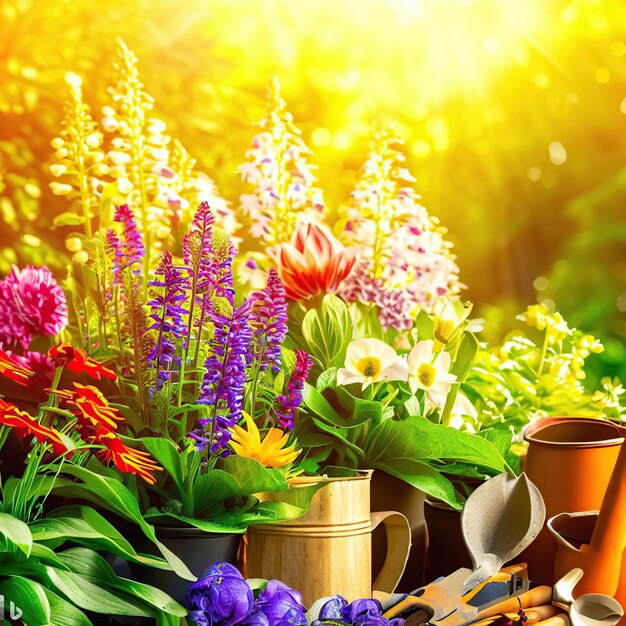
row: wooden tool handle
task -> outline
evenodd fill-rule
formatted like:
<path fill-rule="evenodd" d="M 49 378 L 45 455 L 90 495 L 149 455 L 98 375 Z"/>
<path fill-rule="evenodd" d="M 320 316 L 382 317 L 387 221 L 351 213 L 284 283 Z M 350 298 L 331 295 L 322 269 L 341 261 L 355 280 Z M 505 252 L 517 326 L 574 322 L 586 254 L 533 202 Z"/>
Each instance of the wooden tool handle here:
<path fill-rule="evenodd" d="M 538 623 L 546 620 L 562 612 L 561 608 L 549 604 L 528 608 L 525 612 L 527 618 L 527 623 Z"/>
<path fill-rule="evenodd" d="M 570 626 L 570 621 L 568 615 L 565 613 L 560 613 L 543 621 L 535 623 L 535 626 Z"/>

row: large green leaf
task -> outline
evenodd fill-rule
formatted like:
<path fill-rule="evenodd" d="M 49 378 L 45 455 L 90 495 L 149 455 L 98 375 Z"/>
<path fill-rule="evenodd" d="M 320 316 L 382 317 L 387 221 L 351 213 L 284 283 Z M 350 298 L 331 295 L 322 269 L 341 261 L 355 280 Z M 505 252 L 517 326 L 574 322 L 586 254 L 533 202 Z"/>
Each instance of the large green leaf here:
<path fill-rule="evenodd" d="M 323 395 L 314 387 L 305 382 L 303 393 L 303 404 L 314 414 L 330 423 L 339 425 L 344 420 L 337 412 Z"/>
<path fill-rule="evenodd" d="M 82 609 L 104 614 L 150 617 L 154 617 L 155 611 L 136 598 L 117 591 L 114 593 L 89 580 L 84 576 L 71 571 L 63 570 L 50 566 L 43 566 L 43 576 L 47 584 L 52 586 L 53 591 L 57 592 Z"/>
<path fill-rule="evenodd" d="M 33 538 L 27 524 L 7 513 L 0 513 L 0 535 L 2 535 L 12 543 L 28 557 L 32 548 Z"/>
<path fill-rule="evenodd" d="M 277 469 L 272 469 L 266 468 L 260 463 L 254 459 L 235 455 L 224 458 L 222 462 L 224 470 L 236 479 L 239 484 L 239 493 L 234 495 L 246 496 L 261 492 L 269 492 L 284 491 L 289 487 L 284 473 Z"/>
<path fill-rule="evenodd" d="M 181 454 L 176 445 L 169 439 L 162 437 L 144 437 L 139 440 L 147 450 L 165 470 L 175 483 L 181 494 L 185 491 L 184 487 L 185 479 L 185 468 L 181 460 Z"/>
<path fill-rule="evenodd" d="M 195 514 L 197 515 L 210 508 L 227 500 L 232 497 L 240 495 L 248 495 L 241 493 L 242 488 L 236 477 L 225 471 L 217 468 L 211 470 L 205 474 L 198 476 L 194 482 L 193 488 L 193 492 L 195 507 Z"/>
<path fill-rule="evenodd" d="M 145 535 L 155 543 L 164 557 L 175 572 L 184 579 L 193 581 L 197 579 L 179 558 L 157 539 L 153 526 L 145 521 L 142 515 L 137 501 L 124 485 L 117 480 L 102 476 L 85 468 L 70 464 L 66 464 L 63 469 L 64 472 L 80 479 L 83 482 L 58 485 L 53 490 L 59 494 L 81 498 L 98 505 L 136 523 L 141 528 Z"/>
<path fill-rule="evenodd" d="M 127 540 L 103 517 L 91 507 L 74 505 L 54 510 L 46 517 L 31 524 L 30 527 L 34 541 L 49 542 L 56 546 L 66 541 L 94 549 L 108 552 L 127 560 L 162 569 L 170 569 L 167 563 L 162 559 L 147 555 L 138 554 Z"/>
<path fill-rule="evenodd" d="M 49 589 L 43 588 L 49 603 L 51 612 L 50 622 L 50 626 L 92 626 L 91 622 L 80 609 Z"/>
<path fill-rule="evenodd" d="M 0 582 L 0 593 L 4 598 L 4 604 L 5 612 L 8 614 L 10 610 L 10 603 L 22 612 L 22 622 L 29 626 L 45 626 L 50 623 L 51 615 L 51 608 L 43 586 L 37 582 L 30 579 L 19 576 L 13 576 Z"/>
<path fill-rule="evenodd" d="M 397 457 L 376 463 L 372 468 L 381 470 L 404 481 L 429 495 L 439 499 L 458 509 L 462 508 L 462 504 L 457 501 L 454 488 L 450 481 L 426 463 L 410 458 L 401 458 Z"/>
<path fill-rule="evenodd" d="M 506 463 L 496 447 L 486 439 L 439 424 L 433 424 L 426 418 L 415 416 L 402 420 L 385 420 L 370 432 L 364 452 L 366 460 L 373 466 L 397 458 L 408 458 L 426 460 L 448 460 L 465 462 L 485 468 L 495 475 L 506 470 Z"/>
<path fill-rule="evenodd" d="M 187 611 L 164 592 L 148 585 L 123 578 L 117 576 L 108 563 L 98 554 L 92 550 L 81 548 L 73 548 L 62 552 L 59 556 L 69 570 L 79 575 L 83 578 L 102 587 L 121 591 L 141 600 L 160 611 L 179 616 L 185 616 Z"/>

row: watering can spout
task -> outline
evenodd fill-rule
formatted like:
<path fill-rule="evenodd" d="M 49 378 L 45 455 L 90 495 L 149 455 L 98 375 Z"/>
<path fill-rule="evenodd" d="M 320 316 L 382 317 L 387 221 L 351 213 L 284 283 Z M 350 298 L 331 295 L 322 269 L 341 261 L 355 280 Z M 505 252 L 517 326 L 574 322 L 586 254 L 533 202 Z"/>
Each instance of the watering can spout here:
<path fill-rule="evenodd" d="M 622 553 L 626 547 L 626 445 L 622 444 L 621 449 L 600 510 L 591 541 L 591 550 L 607 555 L 617 552 Z"/>

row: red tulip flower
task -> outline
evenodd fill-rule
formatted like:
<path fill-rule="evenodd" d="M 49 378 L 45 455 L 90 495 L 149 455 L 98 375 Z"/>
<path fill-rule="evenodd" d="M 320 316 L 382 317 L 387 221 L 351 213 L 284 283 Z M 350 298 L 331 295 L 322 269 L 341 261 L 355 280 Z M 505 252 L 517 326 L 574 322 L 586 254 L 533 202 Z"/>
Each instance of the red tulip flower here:
<path fill-rule="evenodd" d="M 334 293 L 353 268 L 356 259 L 354 249 L 345 247 L 327 228 L 317 224 L 306 223 L 299 226 L 294 233 L 290 242 L 281 244 L 274 249 L 276 269 L 285 288 L 287 297 L 293 300 L 302 300 L 321 294 Z"/>

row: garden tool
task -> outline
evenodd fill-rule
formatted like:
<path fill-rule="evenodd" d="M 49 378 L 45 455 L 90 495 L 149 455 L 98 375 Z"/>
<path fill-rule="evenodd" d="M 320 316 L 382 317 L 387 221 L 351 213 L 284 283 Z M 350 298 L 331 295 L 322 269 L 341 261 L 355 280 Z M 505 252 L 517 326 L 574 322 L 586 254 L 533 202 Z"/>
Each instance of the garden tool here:
<path fill-rule="evenodd" d="M 626 445 L 622 445 L 599 512 L 562 513 L 551 518 L 548 522 L 548 527 L 557 544 L 557 554 L 554 577 L 558 578 L 578 567 L 584 572 L 573 588 L 572 596 L 576 597 L 587 594 L 603 594 L 616 597 L 618 601 L 626 600 L 626 590 L 622 568 L 623 556 L 626 545 Z"/>
<path fill-rule="evenodd" d="M 541 495 L 524 474 L 519 477 L 512 477 L 505 473 L 484 482 L 468 499 L 462 517 L 463 534 L 474 564 L 474 570 L 463 568 L 407 595 L 397 594 L 387 597 L 383 605 L 386 617 L 404 617 L 408 626 L 427 622 L 449 626 L 459 626 L 478 619 L 482 611 L 493 605 L 498 605 L 502 600 L 528 592 L 530 585 L 523 566 L 501 569 L 504 563 L 516 557 L 533 539 L 542 527 L 545 517 L 545 509 Z"/>
<path fill-rule="evenodd" d="M 554 585 L 553 604 L 568 611 L 572 626 L 615 626 L 623 616 L 624 612 L 619 602 L 610 596 L 603 594 L 584 594 L 574 600 L 573 591 L 577 584 L 584 576 L 583 570 L 579 568 L 574 568 Z"/>

